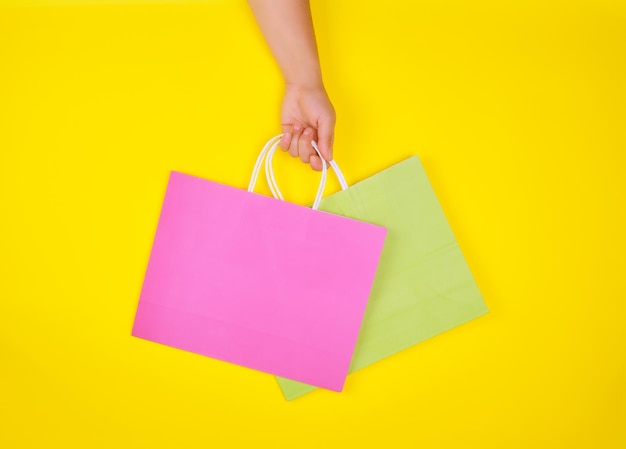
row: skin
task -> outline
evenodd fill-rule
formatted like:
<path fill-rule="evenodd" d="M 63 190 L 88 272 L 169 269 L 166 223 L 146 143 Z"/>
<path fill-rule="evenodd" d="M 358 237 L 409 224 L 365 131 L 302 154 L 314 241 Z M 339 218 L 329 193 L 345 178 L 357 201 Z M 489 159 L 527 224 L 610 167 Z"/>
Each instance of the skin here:
<path fill-rule="evenodd" d="M 279 66 L 285 82 L 285 92 L 281 109 L 281 127 L 284 135 L 280 143 L 281 148 L 309 165 L 315 170 L 321 170 L 322 162 L 315 152 L 310 142 L 314 140 L 318 142 L 319 149 L 325 160 L 331 161 L 336 117 L 334 109 L 329 99 L 323 84 L 313 24 L 308 0 L 247 0 L 270 49 Z"/>

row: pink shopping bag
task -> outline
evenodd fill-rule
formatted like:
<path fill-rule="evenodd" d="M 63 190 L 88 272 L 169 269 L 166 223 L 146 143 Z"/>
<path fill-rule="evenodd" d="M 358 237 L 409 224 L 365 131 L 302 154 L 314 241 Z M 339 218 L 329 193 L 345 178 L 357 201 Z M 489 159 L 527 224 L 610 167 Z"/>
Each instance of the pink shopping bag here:
<path fill-rule="evenodd" d="M 132 331 L 134 336 L 332 390 L 341 391 L 345 380 L 387 230 L 381 227 L 316 210 L 323 193 L 327 172 L 324 165 L 320 186 L 312 209 L 252 193 L 263 159 L 267 170 L 272 168 L 267 154 L 280 142 L 278 136 L 268 142 L 259 157 L 247 191 L 176 172 L 171 173 Z"/>

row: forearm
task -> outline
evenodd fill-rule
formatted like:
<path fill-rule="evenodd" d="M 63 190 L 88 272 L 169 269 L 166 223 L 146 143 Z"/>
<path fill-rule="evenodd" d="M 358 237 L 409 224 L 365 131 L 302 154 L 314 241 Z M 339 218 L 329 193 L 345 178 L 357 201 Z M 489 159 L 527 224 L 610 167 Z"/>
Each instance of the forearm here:
<path fill-rule="evenodd" d="M 306 88 L 319 88 L 323 86 L 316 42 L 308 0 L 247 0 L 250 6 L 258 24 L 279 66 L 286 83 Z"/>

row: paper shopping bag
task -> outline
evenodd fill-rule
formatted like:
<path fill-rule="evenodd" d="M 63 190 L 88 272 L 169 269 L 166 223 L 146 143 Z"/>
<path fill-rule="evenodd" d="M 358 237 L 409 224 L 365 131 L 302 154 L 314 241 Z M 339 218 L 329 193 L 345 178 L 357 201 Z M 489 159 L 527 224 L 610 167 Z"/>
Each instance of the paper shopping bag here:
<path fill-rule="evenodd" d="M 260 156 L 248 191 L 173 171 L 170 176 L 131 335 L 166 345 L 340 392 L 343 386 L 387 231 L 382 227 L 252 193 L 261 161 L 267 153 L 267 145 Z M 321 197 L 327 171 L 324 167 L 316 204 Z"/>
<path fill-rule="evenodd" d="M 487 312 L 486 306 L 418 158 L 412 157 L 344 190 L 323 199 L 318 209 L 388 227 L 387 237 L 350 368 L 351 372 L 355 371 L 481 315 Z M 286 379 L 278 378 L 280 385 L 287 399 L 292 399 L 314 390 L 312 386 Z"/>

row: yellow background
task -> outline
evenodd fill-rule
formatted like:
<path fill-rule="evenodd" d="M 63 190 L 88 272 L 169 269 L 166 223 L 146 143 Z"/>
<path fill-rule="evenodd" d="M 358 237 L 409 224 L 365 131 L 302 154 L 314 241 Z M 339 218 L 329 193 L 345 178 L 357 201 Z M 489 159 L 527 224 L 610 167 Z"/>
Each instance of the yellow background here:
<path fill-rule="evenodd" d="M 626 4 L 622 1 L 500 1 L 478 0 L 406 1 L 312 1 L 326 85 L 338 112 L 335 156 L 353 183 L 414 154 L 419 154 L 491 311 L 485 316 L 350 376 L 342 394 L 320 391 L 287 403 L 272 376 L 130 337 L 130 331 L 169 171 L 174 169 L 244 188 L 260 145 L 279 130 L 280 75 L 243 0 L 182 3 L 64 2 L 11 0 L 0 7 L 0 448 L 230 447 L 626 448 L 625 362 L 626 144 Z M 289 199 L 304 204 L 312 199 L 318 176 L 283 154 L 276 166 Z"/>

